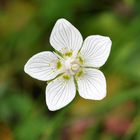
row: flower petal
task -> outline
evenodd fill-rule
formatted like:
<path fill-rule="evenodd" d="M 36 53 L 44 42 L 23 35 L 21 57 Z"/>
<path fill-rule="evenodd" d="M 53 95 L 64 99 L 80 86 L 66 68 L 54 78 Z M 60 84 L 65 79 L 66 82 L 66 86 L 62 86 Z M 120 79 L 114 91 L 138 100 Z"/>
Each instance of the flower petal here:
<path fill-rule="evenodd" d="M 102 36 L 98 35 L 94 35 L 87 37 L 84 42 L 83 45 L 83 46 L 80 52 L 83 57 L 85 64 L 85 66 L 94 67 L 101 67 L 106 61 L 109 55 L 111 48 L 112 43 L 109 37 Z"/>
<path fill-rule="evenodd" d="M 59 77 L 49 83 L 46 88 L 46 103 L 49 109 L 49 110 L 54 111 L 64 107 L 65 106 L 71 102 L 75 96 L 76 92 L 75 84 L 74 81 L 73 77 L 72 77 L 68 79 L 66 79 L 62 76 Z"/>
<path fill-rule="evenodd" d="M 96 69 L 89 68 L 85 68 L 84 71 L 84 72 L 81 76 L 77 78 L 78 88 L 78 89 L 80 96 L 86 99 L 99 100 L 103 99 L 106 95 L 106 81 L 104 76 L 102 72 Z"/>
<path fill-rule="evenodd" d="M 50 80 L 54 78 L 59 74 L 61 73 L 59 72 L 61 71 L 57 70 L 56 65 L 59 60 L 56 55 L 55 56 L 52 52 L 46 51 L 42 52 L 41 52 L 31 57 L 25 65 L 24 68 L 24 70 L 27 74 L 36 79 L 44 81 Z"/>
<path fill-rule="evenodd" d="M 57 20 L 57 21 L 52 31 L 50 38 L 50 42 L 54 49 L 55 49 L 63 54 L 67 52 L 67 51 L 71 51 L 71 50 L 79 52 L 77 51 L 81 48 L 83 41 L 82 37 L 80 33 L 70 22 L 65 19 L 62 18 L 62 19 Z"/>

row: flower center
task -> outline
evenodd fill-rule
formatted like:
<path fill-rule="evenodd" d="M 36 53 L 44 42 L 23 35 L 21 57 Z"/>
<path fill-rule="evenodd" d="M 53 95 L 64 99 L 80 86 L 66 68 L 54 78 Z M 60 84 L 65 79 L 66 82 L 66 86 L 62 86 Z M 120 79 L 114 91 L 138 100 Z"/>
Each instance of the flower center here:
<path fill-rule="evenodd" d="M 78 71 L 80 67 L 79 64 L 75 63 L 71 65 L 71 69 L 74 71 Z"/>
<path fill-rule="evenodd" d="M 73 58 L 68 58 L 65 62 L 65 67 L 66 73 L 71 74 L 69 75 L 74 75 L 79 71 L 80 67 L 80 65 L 77 60 L 71 59 Z"/>

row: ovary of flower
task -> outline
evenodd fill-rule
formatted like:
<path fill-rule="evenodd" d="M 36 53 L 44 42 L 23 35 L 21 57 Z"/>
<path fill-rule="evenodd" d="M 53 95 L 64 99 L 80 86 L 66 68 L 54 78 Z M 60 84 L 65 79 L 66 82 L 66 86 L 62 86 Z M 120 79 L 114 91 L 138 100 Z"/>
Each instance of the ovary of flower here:
<path fill-rule="evenodd" d="M 30 58 L 26 64 L 25 63 L 24 71 L 32 77 L 44 81 L 49 81 L 46 90 L 46 103 L 50 111 L 54 111 L 59 109 L 65 106 L 71 102 L 74 98 L 76 94 L 76 87 L 80 95 L 80 96 L 86 99 L 99 100 L 103 99 L 106 95 L 106 81 L 104 75 L 98 68 L 102 66 L 106 61 L 109 55 L 112 43 L 109 37 L 97 35 L 92 35 L 88 37 L 83 41 L 83 39 L 80 33 L 71 23 L 64 19 L 59 19 L 56 23 L 52 31 L 50 38 L 50 43 L 56 51 L 56 52 L 45 51 L 37 54 Z"/>
<path fill-rule="evenodd" d="M 77 60 L 70 57 L 71 58 L 66 59 L 64 63 L 65 70 L 65 74 L 66 73 L 71 76 L 76 74 L 79 70 L 80 69 L 80 65 L 78 61 Z"/>

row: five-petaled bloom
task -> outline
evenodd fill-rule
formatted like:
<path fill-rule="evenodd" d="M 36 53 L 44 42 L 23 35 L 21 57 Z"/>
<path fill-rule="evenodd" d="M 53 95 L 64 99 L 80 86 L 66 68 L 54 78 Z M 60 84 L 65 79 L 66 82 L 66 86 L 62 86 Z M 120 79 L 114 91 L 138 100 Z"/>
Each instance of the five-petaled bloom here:
<path fill-rule="evenodd" d="M 50 38 L 50 43 L 57 52 L 53 52 L 47 51 L 41 52 L 35 55 L 29 59 L 24 68 L 24 71 L 32 77 L 44 81 L 48 81 L 48 84 L 46 88 L 46 103 L 50 111 L 54 111 L 59 109 L 65 106 L 71 102 L 74 98 L 76 94 L 76 88 L 82 98 L 94 100 L 99 100 L 103 99 L 106 95 L 106 81 L 104 76 L 102 72 L 98 68 L 102 66 L 106 61 L 109 55 L 112 43 L 109 37 L 97 35 L 92 35 L 87 37 L 84 41 L 79 31 L 69 22 L 65 19 L 58 19 L 52 31 Z"/>

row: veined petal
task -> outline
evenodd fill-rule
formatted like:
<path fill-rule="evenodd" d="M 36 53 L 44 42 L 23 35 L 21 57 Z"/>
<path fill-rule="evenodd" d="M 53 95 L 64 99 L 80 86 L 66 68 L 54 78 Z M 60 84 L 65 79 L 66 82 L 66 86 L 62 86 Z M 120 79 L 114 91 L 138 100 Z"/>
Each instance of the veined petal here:
<path fill-rule="evenodd" d="M 81 76 L 77 78 L 78 88 L 78 89 L 80 96 L 86 99 L 99 100 L 103 99 L 106 95 L 106 81 L 104 75 L 100 70 L 90 68 L 86 68 L 85 67 L 84 72 Z"/>
<path fill-rule="evenodd" d="M 81 48 L 83 41 L 82 37 L 80 33 L 70 22 L 65 19 L 62 18 L 62 19 L 57 20 L 57 21 L 52 31 L 50 38 L 50 43 L 53 47 L 55 49 L 63 54 L 68 53 L 70 51 L 74 51 L 79 52 L 77 51 Z"/>
<path fill-rule="evenodd" d="M 59 61 L 58 57 L 54 54 L 53 53 L 48 51 L 43 51 L 45 52 L 41 52 L 31 57 L 25 65 L 24 68 L 24 70 L 27 74 L 36 79 L 44 81 L 50 80 L 54 78 L 59 74 L 61 73 L 61 71 L 57 69 L 57 64 Z"/>
<path fill-rule="evenodd" d="M 74 81 L 73 77 L 67 77 L 67 78 L 63 76 L 61 76 L 57 78 L 49 83 L 46 88 L 46 103 L 49 109 L 49 110 L 54 111 L 64 107 L 65 106 L 71 102 L 75 96 L 76 92 L 75 84 Z"/>
<path fill-rule="evenodd" d="M 85 66 L 92 67 L 101 67 L 106 61 L 110 53 L 112 43 L 109 37 L 102 36 L 98 35 L 94 35 L 87 37 L 84 42 L 83 45 L 83 46 L 80 52 L 84 60 Z"/>

